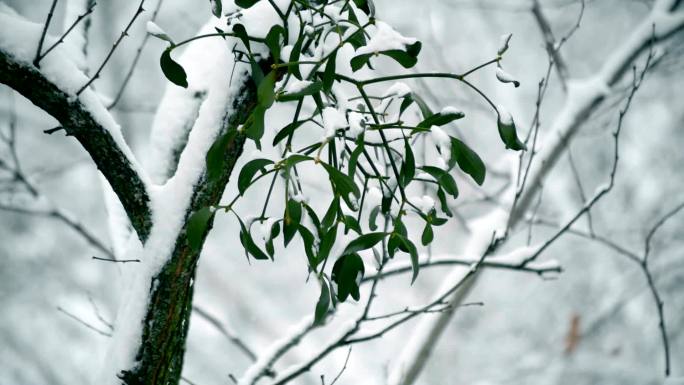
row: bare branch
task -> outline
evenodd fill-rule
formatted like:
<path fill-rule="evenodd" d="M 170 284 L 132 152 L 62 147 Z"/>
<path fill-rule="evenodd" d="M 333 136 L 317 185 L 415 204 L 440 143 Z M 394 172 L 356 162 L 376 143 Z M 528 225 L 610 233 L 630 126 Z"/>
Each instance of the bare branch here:
<path fill-rule="evenodd" d="M 345 370 L 346 370 L 349 359 L 352 351 L 352 347 L 350 347 L 347 354 L 344 364 L 341 370 L 340 371 L 330 384 L 330 385 L 334 385 L 339 379 Z"/>
<path fill-rule="evenodd" d="M 140 58 L 143 50 L 147 43 L 149 39 L 150 35 L 146 33 L 140 45 L 137 50 L 132 62 L 124 78 L 124 79 L 111 103 L 106 108 L 112 110 L 118 103 L 121 99 L 126 88 L 136 68 Z M 154 10 L 150 19 L 151 21 L 155 21 L 157 17 L 159 11 L 164 0 L 158 0 L 156 7 Z"/>
<path fill-rule="evenodd" d="M 151 227 L 149 201 L 145 184 L 139 174 L 140 170 L 129 151 L 120 147 L 120 143 L 85 104 L 61 89 L 30 64 L 20 61 L 9 52 L 0 48 L 0 82 L 6 84 L 14 89 L 58 120 L 69 136 L 75 137 L 89 154 L 117 194 L 141 240 L 146 240 Z"/>
<path fill-rule="evenodd" d="M 83 91 L 99 77 L 100 73 L 107 63 L 118 46 L 121 42 L 125 36 L 128 36 L 128 32 L 131 27 L 139 15 L 144 11 L 143 6 L 145 0 L 141 0 L 137 9 L 135 13 L 119 37 L 115 42 L 100 66 L 86 84 L 83 85 L 76 93 L 76 95 L 80 95 Z"/>
<path fill-rule="evenodd" d="M 92 259 L 102 261 L 118 263 L 139 263 L 142 261 L 138 259 L 131 259 L 121 260 L 113 258 L 104 258 L 93 256 Z"/>
<path fill-rule="evenodd" d="M 482 268 L 489 268 L 514 270 L 532 273 L 542 275 L 549 273 L 562 273 L 562 267 L 555 264 L 529 264 L 525 266 L 514 264 L 489 260 L 482 261 Z M 471 258 L 459 258 L 446 255 L 447 256 L 434 256 L 429 259 L 423 257 L 419 265 L 420 269 L 442 266 L 470 266 L 478 260 Z M 408 273 L 412 271 L 412 267 L 409 262 L 408 263 L 393 264 L 381 273 L 368 275 L 363 278 L 362 283 L 370 282 L 377 278 L 384 279 L 396 275 Z"/>
<path fill-rule="evenodd" d="M 112 334 L 101 330 L 91 325 L 75 315 L 69 312 L 58 306 L 57 310 L 86 327 L 91 330 L 92 330 L 101 335 L 106 337 L 110 337 L 113 335 Z"/>
<path fill-rule="evenodd" d="M 548 55 L 551 57 L 555 65 L 562 86 L 565 91 L 566 87 L 566 80 L 568 76 L 568 71 L 567 66 L 559 50 L 556 46 L 556 41 L 549 23 L 540 6 L 539 0 L 533 0 L 531 10 L 544 39 L 545 44 Z M 584 3 L 582 3 L 582 8 L 584 8 Z"/>
<path fill-rule="evenodd" d="M 257 357 L 254 353 L 252 349 L 247 346 L 237 335 L 230 330 L 225 327 L 222 322 L 212 315 L 197 305 L 193 305 L 193 311 L 208 322 L 213 326 L 253 362 L 256 361 Z"/>
<path fill-rule="evenodd" d="M 38 62 L 39 61 L 46 56 L 55 48 L 60 44 L 64 42 L 64 38 L 84 19 L 93 12 L 96 3 L 93 2 L 90 7 L 86 11 L 86 12 L 78 16 L 77 18 L 70 26 L 60 37 L 56 42 L 51 45 L 48 49 L 37 58 Z"/>
<path fill-rule="evenodd" d="M 33 63 L 35 67 L 40 67 L 39 61 L 40 63 L 42 47 L 44 43 L 44 40 L 52 18 L 53 16 L 54 10 L 57 4 L 58 0 L 53 0 L 45 23 L 44 24 L 39 42 Z"/>

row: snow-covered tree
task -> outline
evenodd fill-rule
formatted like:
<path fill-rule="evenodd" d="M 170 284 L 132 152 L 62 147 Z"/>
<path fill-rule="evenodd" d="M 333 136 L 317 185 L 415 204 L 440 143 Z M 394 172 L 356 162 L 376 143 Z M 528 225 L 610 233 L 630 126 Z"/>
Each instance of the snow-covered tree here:
<path fill-rule="evenodd" d="M 101 242 L 87 227 L 43 197 L 23 171 L 16 151 L 15 124 L 2 136 L 9 154 L 0 164 L 28 194 L 3 201 L 3 208 L 56 217 L 82 236 L 102 254 L 94 259 L 115 266 L 120 273 L 119 307 L 111 324 L 97 315 L 108 331 L 107 351 L 93 381 L 102 384 L 178 384 L 181 380 L 191 316 L 194 312 L 223 334 L 252 361 L 242 375 L 230 377 L 239 384 L 300 382 L 302 375 L 333 353 L 346 352 L 343 372 L 354 345 L 378 340 L 415 319 L 419 321 L 390 363 L 385 382 L 406 385 L 415 383 L 454 314 L 489 267 L 548 277 L 562 272 L 559 262 L 539 259 L 562 235 L 576 233 L 612 246 L 637 265 L 653 297 L 665 356 L 665 376 L 671 373 L 670 349 L 662 302 L 648 263 L 654 234 L 684 207 L 676 206 L 657 222 L 644 240 L 645 251 L 638 255 L 593 233 L 591 213 L 595 205 L 613 190 L 618 169 L 623 120 L 648 72 L 666 60 L 659 49 L 684 28 L 684 14 L 677 0 L 657 0 L 643 21 L 584 79 L 575 79 L 561 49 L 579 28 L 586 4 L 567 34 L 557 38 L 537 0 L 529 8 L 543 36 L 548 60 L 547 72 L 538 86 L 532 123 L 523 131 L 505 103 L 478 84 L 484 75 L 496 80 L 500 89 L 516 89 L 522 83 L 503 66 L 518 44 L 510 33 L 503 33 L 482 56 L 486 59 L 462 71 L 422 69 L 421 64 L 430 61 L 421 43 L 376 16 L 376 6 L 371 0 L 263 0 L 209 1 L 204 12 L 209 19 L 194 36 L 177 36 L 155 20 L 163 2 L 139 2 L 102 56 L 94 59 L 88 37 L 99 6 L 90 0 L 65 0 L 62 32 L 48 33 L 60 2 L 53 0 L 42 23 L 31 22 L 5 5 L 0 5 L 0 81 L 54 118 L 60 126 L 44 131 L 53 137 L 63 132 L 77 141 L 100 172 L 111 245 Z M 287 261 L 299 275 L 281 279 L 306 279 L 308 290 L 316 293 L 307 313 L 296 325 L 258 354 L 193 300 L 200 256 L 216 221 L 234 221 L 236 234 L 221 246 L 237 264 L 246 260 L 256 272 L 294 248 L 303 258 Z M 541 191 L 579 131 L 612 100 L 619 106 L 610 141 L 600 148 L 607 157 L 604 181 L 593 194 L 585 194 L 573 163 L 583 203 L 540 240 L 519 242 L 515 233 L 543 223 L 538 214 Z M 123 122 L 115 118 L 140 57 L 136 55 L 121 84 L 110 96 L 99 88 L 98 80 L 135 26 L 144 24 L 147 39 L 161 43 L 155 76 L 164 76 L 168 84 L 150 124 L 149 145 L 134 153 L 122 131 Z M 405 300 L 400 311 L 387 310 L 380 295 L 391 275 L 405 276 L 404 282 L 391 288 L 408 294 L 426 268 L 456 265 L 433 294 L 417 305 Z M 483 157 L 457 127 L 470 119 L 469 106 L 450 106 L 438 94 L 467 91 L 467 102 L 482 101 L 486 125 L 476 132 L 478 138 L 495 138 Z M 541 130 L 541 110 L 554 70 L 565 98 L 547 130 Z M 469 230 L 464 247 L 442 255 L 433 255 L 432 247 L 460 222 Z M 285 368 L 277 365 L 318 332 L 326 335 Z M 496 203 L 464 217 L 458 202 L 466 198 Z M 589 234 L 576 229 L 577 222 L 588 216 Z M 432 80 L 442 85 L 438 90 L 422 86 Z M 481 186 L 495 175 L 488 192 Z M 486 162 L 489 156 L 497 156 L 499 163 Z M 281 301 L 294 294 L 281 292 Z"/>

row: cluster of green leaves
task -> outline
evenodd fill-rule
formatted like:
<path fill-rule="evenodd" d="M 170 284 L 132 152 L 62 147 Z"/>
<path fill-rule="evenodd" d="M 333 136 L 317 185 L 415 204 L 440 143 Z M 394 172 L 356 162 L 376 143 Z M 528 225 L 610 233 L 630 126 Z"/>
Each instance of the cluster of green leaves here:
<path fill-rule="evenodd" d="M 452 215 L 448 202 L 460 194 L 453 172 L 457 167 L 479 185 L 485 181 L 485 166 L 479 155 L 460 139 L 450 135 L 450 155 L 446 168 L 417 164 L 413 148 L 418 139 L 429 134 L 433 127 L 446 126 L 466 116 L 451 109 L 435 113 L 417 93 L 410 92 L 402 96 L 367 96 L 366 83 L 338 73 L 336 66 L 339 49 L 349 43 L 356 49 L 364 46 L 372 36 L 375 9 L 370 0 L 336 0 L 324 1 L 292 0 L 286 11 L 277 9 L 283 20 L 282 24 L 272 26 L 265 38 L 249 36 L 244 25 L 232 20 L 229 33 L 219 29 L 212 36 L 230 36 L 242 43 L 237 53 L 249 64 L 251 76 L 257 91 L 257 105 L 243 126 L 217 139 L 207 155 L 207 179 L 217 178 L 224 171 L 222 159 L 228 145 L 238 132 L 242 132 L 261 148 L 266 125 L 265 112 L 276 103 L 296 103 L 297 109 L 292 121 L 276 131 L 272 145 L 284 144 L 285 149 L 279 161 L 259 157 L 246 163 L 238 173 L 238 195 L 228 205 L 202 209 L 192 214 L 187 231 L 189 245 L 199 251 L 208 225 L 216 209 L 234 213 L 240 225 L 240 239 L 248 259 L 271 260 L 275 257 L 274 241 L 280 237 L 285 248 L 299 235 L 307 258 L 307 270 L 317 277 L 321 290 L 315 310 L 315 323 L 322 324 L 331 309 L 350 298 L 360 300 L 360 284 L 367 269 L 361 254 L 371 251 L 381 265 L 401 252 L 407 255 L 413 267 L 412 283 L 419 274 L 418 250 L 404 221 L 411 214 L 425 221 L 419 243 L 425 247 L 434 241 L 434 227 L 444 225 Z M 322 111 L 328 107 L 340 108 L 335 91 L 338 82 L 347 82 L 358 89 L 357 99 L 362 101 L 355 112 L 362 114 L 365 131 L 357 137 L 349 137 L 347 128 L 338 129 L 333 136 L 314 142 L 298 151 L 292 151 L 293 138 L 304 125 L 322 125 Z M 298 177 L 298 167 L 319 167 L 328 175 L 331 193 L 326 211 L 319 212 L 297 196 L 303 193 Z M 234 203 L 259 181 L 269 175 L 273 178 L 261 216 L 252 220 L 243 220 L 233 208 Z M 354 56 L 349 59 L 353 71 L 372 66 L 371 59 L 377 55 L 386 56 L 407 69 L 416 64 L 421 46 L 418 41 L 403 48 Z M 169 40 L 170 45 L 161 58 L 162 70 L 169 80 L 180 86 L 188 87 L 185 72 L 170 56 L 171 51 L 186 42 L 174 43 Z M 440 209 L 419 207 L 406 195 L 409 189 L 422 189 L 424 184 L 438 198 Z M 285 180 L 284 211 L 274 216 L 266 216 L 274 185 L 278 176 Z M 381 204 L 364 214 L 364 201 L 372 186 L 378 186 L 382 196 Z M 313 53 L 332 33 L 339 36 L 338 46 L 313 60 L 301 57 L 316 57 Z M 327 269 L 334 245 L 342 238 L 343 233 L 350 240 Z M 420 115 L 420 122 L 410 126 L 401 118 L 409 109 Z M 270 54 L 267 59 L 254 52 L 252 44 L 265 44 Z M 285 92 L 287 83 L 294 80 L 307 82 L 295 92 Z M 269 227 L 263 241 L 253 233 L 256 223 Z M 507 146 L 516 150 L 517 134 L 507 131 Z M 303 103 L 312 103 L 314 112 L 308 117 L 301 117 Z M 381 143 L 366 140 L 367 131 L 376 131 L 382 139 Z M 396 120 L 387 121 L 387 112 L 396 100 Z M 345 15 L 344 21 L 327 14 L 331 6 L 338 6 L 337 15 Z M 388 140 L 384 134 L 390 130 L 399 130 L 401 137 Z M 260 1 L 238 1 L 239 7 L 250 8 Z M 380 112 L 371 100 L 388 100 Z M 286 45 L 292 49 L 284 62 L 281 53 Z M 313 66 L 312 71 L 301 71 L 301 64 Z M 220 0 L 215 0 L 214 10 L 221 9 Z M 295 41 L 288 41 L 288 36 L 297 35 Z M 296 28 L 296 34 L 290 34 L 290 28 Z M 343 111 L 347 119 L 352 111 Z"/>

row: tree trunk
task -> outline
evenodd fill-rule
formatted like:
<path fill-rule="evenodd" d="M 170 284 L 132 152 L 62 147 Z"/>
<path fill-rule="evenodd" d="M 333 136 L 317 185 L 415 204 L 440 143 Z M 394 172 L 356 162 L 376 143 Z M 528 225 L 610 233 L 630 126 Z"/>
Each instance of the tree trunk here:
<path fill-rule="evenodd" d="M 143 331 L 141 344 L 137 353 L 135 367 L 123 370 L 120 376 L 126 385 L 175 385 L 180 381 L 185 345 L 192 307 L 193 285 L 200 252 L 193 250 L 185 240 L 189 216 L 200 209 L 218 204 L 234 167 L 242 152 L 246 137 L 241 133 L 237 133 L 228 143 L 224 158 L 221 177 L 209 181 L 205 174 L 195 187 L 191 205 L 188 210 L 183 228 L 176 238 L 171 258 L 149 284 L 150 292 L 148 309 L 143 324 Z M 220 136 L 234 130 L 247 119 L 256 104 L 256 91 L 252 80 L 248 79 L 243 86 L 238 98 L 233 103 L 232 108 L 226 108 L 233 113 L 224 118 L 225 125 L 221 131 Z M 212 218 L 203 235 L 203 243 L 211 228 Z"/>

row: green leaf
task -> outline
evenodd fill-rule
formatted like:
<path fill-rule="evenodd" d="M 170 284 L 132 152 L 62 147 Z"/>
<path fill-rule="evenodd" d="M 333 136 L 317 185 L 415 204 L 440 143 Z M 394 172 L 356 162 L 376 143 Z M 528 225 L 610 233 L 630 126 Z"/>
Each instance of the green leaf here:
<path fill-rule="evenodd" d="M 367 43 L 365 32 L 365 29 L 359 27 L 354 33 L 347 37 L 347 41 L 353 46 L 355 50 L 363 46 Z M 354 13 L 350 7 L 349 14 L 349 20 L 356 25 L 360 24 Z M 354 28 L 356 27 L 351 27 Z"/>
<path fill-rule="evenodd" d="M 300 121 L 293 122 L 282 128 L 276 135 L 273 140 L 273 146 L 275 146 L 290 135 L 299 127 L 307 121 L 305 120 L 298 120 Z"/>
<path fill-rule="evenodd" d="M 202 243 L 204 236 L 206 230 L 214 211 L 211 207 L 204 207 L 193 213 L 188 220 L 187 230 L 186 232 L 188 244 L 193 251 L 198 252 L 201 250 Z"/>
<path fill-rule="evenodd" d="M 322 76 L 322 87 L 326 92 L 330 92 L 335 78 L 336 68 L 336 62 L 337 50 L 334 50 L 330 55 L 327 60 L 326 66 L 324 72 Z"/>
<path fill-rule="evenodd" d="M 315 271 L 316 261 L 316 256 L 313 251 L 315 239 L 313 235 L 305 226 L 299 225 L 297 229 L 303 242 L 305 253 L 309 262 L 311 270 Z"/>
<path fill-rule="evenodd" d="M 321 288 L 321 292 L 317 303 L 315 308 L 314 321 L 314 326 L 320 326 L 324 324 L 327 315 L 330 307 L 330 290 L 328 285 L 325 279 L 321 278 L 320 281 Z"/>
<path fill-rule="evenodd" d="M 359 251 L 365 250 L 371 248 L 378 243 L 384 239 L 387 233 L 383 232 L 375 232 L 373 233 L 367 233 L 360 236 L 353 240 L 347 245 L 342 254 L 344 255 L 356 253 Z"/>
<path fill-rule="evenodd" d="M 434 114 L 427 104 L 421 96 L 415 93 L 411 93 L 412 98 L 419 107 L 419 108 L 424 119 L 428 118 Z"/>
<path fill-rule="evenodd" d="M 238 217 L 241 228 L 240 236 L 240 240 L 245 250 L 248 254 L 253 256 L 256 260 L 267 260 L 269 259 L 268 255 L 261 250 L 255 243 L 249 231 L 241 219 Z"/>
<path fill-rule="evenodd" d="M 383 194 L 381 201 L 381 210 L 383 214 L 388 214 L 390 210 L 393 198 L 393 195 L 389 194 Z"/>
<path fill-rule="evenodd" d="M 412 277 L 411 284 L 413 284 L 418 276 L 420 267 L 418 255 L 417 250 L 414 244 L 406 237 L 404 235 L 396 234 L 396 238 L 399 243 L 399 248 L 403 251 L 409 253 L 412 267 Z"/>
<path fill-rule="evenodd" d="M 236 23 L 235 25 L 234 23 L 232 30 L 235 35 L 242 41 L 247 50 L 251 53 L 250 41 L 246 29 L 243 24 Z"/>
<path fill-rule="evenodd" d="M 458 189 L 455 181 L 451 175 L 446 171 L 434 166 L 423 166 L 422 170 L 431 175 L 444 190 L 455 198 L 458 196 Z"/>
<path fill-rule="evenodd" d="M 424 229 L 422 234 L 421 241 L 424 246 L 426 246 L 432 242 L 434 238 L 434 235 L 431 224 L 426 222 Z"/>
<path fill-rule="evenodd" d="M 275 95 L 274 90 L 276 79 L 276 73 L 274 69 L 268 73 L 262 80 L 258 87 L 257 92 L 257 98 L 260 105 L 267 109 L 272 105 L 275 99 Z"/>
<path fill-rule="evenodd" d="M 172 59 L 170 53 L 172 48 L 167 48 L 162 54 L 160 58 L 160 64 L 162 71 L 168 80 L 175 84 L 184 88 L 188 87 L 187 75 L 183 67 Z"/>
<path fill-rule="evenodd" d="M 415 160 L 412 149 L 410 147 L 408 139 L 405 139 L 405 154 L 404 161 L 401 167 L 400 174 L 402 187 L 406 187 L 413 179 L 415 175 Z"/>
<path fill-rule="evenodd" d="M 287 167 L 291 167 L 301 162 L 313 160 L 314 159 L 310 157 L 305 155 L 297 154 L 292 154 L 287 158 L 282 161 L 284 166 Z"/>
<path fill-rule="evenodd" d="M 261 0 L 235 0 L 235 4 L 242 8 L 249 8 Z"/>
<path fill-rule="evenodd" d="M 325 214 L 321 224 L 323 228 L 330 228 L 336 220 L 337 214 L 339 210 L 339 196 L 336 195 Z"/>
<path fill-rule="evenodd" d="M 355 4 L 358 8 L 362 10 L 368 15 L 372 18 L 375 14 L 375 7 L 372 0 L 353 0 Z"/>
<path fill-rule="evenodd" d="M 352 208 L 356 205 L 351 200 L 350 194 L 357 198 L 361 195 L 358 187 L 355 183 L 352 178 L 338 170 L 332 166 L 322 161 L 321 163 L 328 174 L 334 191 L 340 194 L 350 208 Z"/>
<path fill-rule="evenodd" d="M 375 206 L 371 211 L 369 215 L 369 227 L 371 231 L 375 231 L 377 229 L 377 225 L 376 223 L 377 217 L 380 211 L 380 206 Z"/>
<path fill-rule="evenodd" d="M 367 64 L 370 58 L 370 57 L 374 54 L 371 53 L 367 54 L 357 55 L 350 60 L 350 64 L 353 71 L 355 72 L 362 68 L 363 66 Z"/>
<path fill-rule="evenodd" d="M 299 100 L 306 96 L 313 95 L 321 91 L 323 87 L 323 83 L 316 81 L 318 82 L 313 82 L 302 89 L 296 92 L 280 94 L 276 97 L 279 102 L 285 102 Z"/>
<path fill-rule="evenodd" d="M 343 216 L 343 221 L 345 225 L 345 235 L 350 230 L 352 230 L 358 234 L 362 234 L 362 230 L 358 222 L 355 217 L 348 215 Z"/>
<path fill-rule="evenodd" d="M 293 199 L 289 199 L 287 203 L 283 222 L 284 224 L 283 229 L 284 241 L 284 245 L 287 246 L 294 236 L 300 224 L 301 220 L 301 204 Z"/>
<path fill-rule="evenodd" d="M 525 144 L 518 138 L 517 134 L 517 130 L 513 119 L 510 115 L 506 116 L 510 119 L 505 119 L 505 121 L 502 121 L 501 112 L 497 119 L 497 125 L 500 136 L 507 149 L 511 149 L 517 151 L 522 150 L 526 150 Z"/>
<path fill-rule="evenodd" d="M 220 18 L 222 15 L 222 1 L 220 0 L 210 0 L 212 7 L 212 13 L 215 17 Z"/>
<path fill-rule="evenodd" d="M 265 43 L 269 49 L 271 54 L 271 57 L 275 63 L 280 59 L 280 54 L 282 43 L 282 39 L 285 35 L 285 29 L 280 25 L 277 24 L 272 26 L 265 38 Z"/>
<path fill-rule="evenodd" d="M 265 129 L 265 116 L 266 108 L 260 105 L 257 105 L 252 112 L 252 113 L 245 124 L 245 133 L 247 137 L 255 141 L 258 149 L 261 149 L 260 140 L 263 136 Z"/>
<path fill-rule="evenodd" d="M 378 54 L 388 56 L 396 61 L 405 68 L 412 68 L 417 62 L 417 58 L 421 50 L 422 44 L 418 41 L 414 43 L 406 46 L 405 50 L 387 50 L 378 52 Z M 376 54 L 374 53 L 365 53 L 356 56 L 351 59 L 350 62 L 351 67 L 354 72 L 360 69 L 365 65 L 369 63 L 370 58 Z"/>
<path fill-rule="evenodd" d="M 319 251 L 318 255 L 316 259 L 314 267 L 322 262 L 327 259 L 336 239 L 337 235 L 337 227 L 336 225 L 332 227 L 321 237 Z"/>
<path fill-rule="evenodd" d="M 290 54 L 289 62 L 294 63 L 298 62 L 301 54 L 302 46 L 305 35 L 301 32 Z M 294 65 L 288 66 L 288 71 L 299 80 L 302 80 L 302 77 L 299 66 L 298 64 Z"/>
<path fill-rule="evenodd" d="M 451 154 L 450 167 L 453 167 L 453 163 L 456 162 L 461 170 L 472 177 L 472 178 L 478 185 L 482 185 L 486 176 L 486 168 L 484 163 L 478 155 L 464 143 L 457 138 L 451 137 Z"/>
<path fill-rule="evenodd" d="M 454 113 L 444 113 L 440 112 L 432 115 L 427 118 L 417 125 L 417 127 L 424 128 L 429 128 L 432 126 L 442 126 L 447 124 L 451 122 L 465 117 L 465 116 L 462 112 Z"/>
<path fill-rule="evenodd" d="M 275 238 L 279 235 L 280 231 L 280 224 L 279 222 L 275 222 L 272 226 L 270 232 L 270 234 L 268 238 L 265 243 L 266 250 L 270 258 L 273 260 L 275 252 L 274 248 L 274 244 L 273 242 Z"/>
<path fill-rule="evenodd" d="M 365 147 L 362 135 L 356 143 L 357 147 L 351 153 L 348 165 L 348 171 L 347 175 L 352 178 L 355 174 L 359 156 L 363 153 Z"/>
<path fill-rule="evenodd" d="M 314 225 L 319 235 L 321 232 L 321 224 L 319 219 L 316 213 L 309 205 L 304 202 L 301 202 L 302 206 L 306 209 L 306 211 Z"/>
<path fill-rule="evenodd" d="M 437 193 L 438 199 L 439 199 L 442 211 L 443 212 L 449 217 L 452 217 L 453 215 L 450 210 L 448 204 L 444 190 L 440 187 L 439 186 Z"/>
<path fill-rule="evenodd" d="M 417 41 L 411 45 L 407 45 L 405 50 L 397 50 L 381 51 L 380 53 L 392 58 L 405 68 L 409 68 L 413 67 L 417 63 L 418 57 L 422 47 L 422 43 L 419 41 Z"/>
<path fill-rule="evenodd" d="M 365 269 L 363 261 L 359 255 L 354 253 L 355 254 L 342 255 L 335 263 L 332 270 L 332 279 L 337 285 L 337 297 L 340 302 L 344 302 L 350 294 L 354 300 L 360 300 L 359 284 L 364 275 Z"/>
<path fill-rule="evenodd" d="M 273 164 L 272 160 L 260 158 L 258 159 L 254 159 L 245 164 L 242 168 L 239 175 L 238 180 L 238 188 L 241 195 L 245 194 L 244 193 L 251 184 L 254 176 L 267 165 Z"/>

